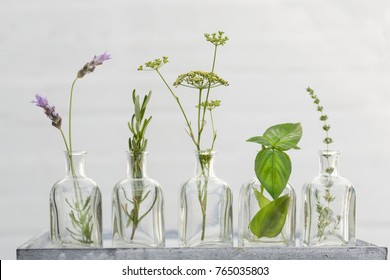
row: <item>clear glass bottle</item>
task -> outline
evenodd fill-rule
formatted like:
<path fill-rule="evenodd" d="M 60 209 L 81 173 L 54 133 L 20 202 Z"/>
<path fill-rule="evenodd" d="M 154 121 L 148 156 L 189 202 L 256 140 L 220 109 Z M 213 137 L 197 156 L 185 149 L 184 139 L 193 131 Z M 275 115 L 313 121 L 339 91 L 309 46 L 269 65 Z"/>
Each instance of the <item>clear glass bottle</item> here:
<path fill-rule="evenodd" d="M 259 212 L 260 208 L 259 203 L 256 197 L 255 191 L 261 191 L 261 184 L 257 178 L 253 178 L 241 187 L 239 198 L 239 209 L 238 232 L 238 246 L 244 247 L 267 246 L 295 246 L 296 210 L 296 198 L 295 191 L 291 184 L 287 184 L 283 192 L 281 193 L 280 197 L 287 195 L 289 196 L 289 201 L 287 213 L 283 227 L 280 233 L 274 237 L 256 237 L 251 231 L 249 225 L 255 215 Z M 272 198 L 264 189 L 263 194 L 267 200 L 273 201 Z"/>
<path fill-rule="evenodd" d="M 346 179 L 339 175 L 339 157 L 340 151 L 324 150 L 319 152 L 320 160 L 320 170 L 319 175 L 303 186 L 303 191 L 302 232 L 301 241 L 304 246 L 329 246 L 350 245 L 352 246 L 356 244 L 356 214 L 356 196 L 355 191 L 351 183 Z"/>
<path fill-rule="evenodd" d="M 96 183 L 85 175 L 85 160 L 86 152 L 82 151 L 69 153 L 65 151 L 66 165 L 66 173 L 64 178 L 55 183 L 51 190 L 50 197 L 50 235 L 53 244 L 62 247 L 102 247 L 102 220 L 101 193 Z"/>
<path fill-rule="evenodd" d="M 197 246 L 212 247 L 224 247 L 233 245 L 232 214 L 232 193 L 228 184 L 215 176 L 213 168 L 215 152 L 207 150 L 195 151 L 196 159 L 196 163 L 195 176 L 182 185 L 180 196 L 180 203 L 179 242 L 181 247 L 193 247 Z"/>
<path fill-rule="evenodd" d="M 148 177 L 146 171 L 146 152 L 138 153 L 127 152 L 127 177 L 116 184 L 113 190 L 112 197 L 112 238 L 114 247 L 161 247 L 165 246 L 165 236 L 163 207 L 163 196 L 160 184 L 156 181 Z"/>

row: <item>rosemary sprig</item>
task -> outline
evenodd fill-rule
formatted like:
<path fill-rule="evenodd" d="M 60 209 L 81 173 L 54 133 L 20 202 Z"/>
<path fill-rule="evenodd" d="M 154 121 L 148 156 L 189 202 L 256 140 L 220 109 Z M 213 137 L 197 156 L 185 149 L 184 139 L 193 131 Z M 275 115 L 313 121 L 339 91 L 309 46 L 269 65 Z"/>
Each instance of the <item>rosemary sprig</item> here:
<path fill-rule="evenodd" d="M 144 98 L 141 104 L 139 95 L 137 95 L 135 90 L 132 91 L 132 100 L 134 107 L 134 113 L 131 119 L 128 123 L 128 127 L 133 136 L 128 139 L 129 150 L 132 154 L 132 175 L 135 180 L 134 183 L 134 188 L 132 192 L 132 199 L 128 199 L 124 190 L 126 200 L 132 205 L 132 209 L 128 211 L 128 202 L 121 205 L 122 209 L 126 215 L 128 220 L 126 226 L 128 227 L 132 226 L 130 239 L 133 240 L 137 229 L 141 221 L 153 208 L 157 199 L 157 190 L 155 193 L 153 202 L 149 209 L 141 216 L 140 213 L 141 203 L 147 198 L 150 193 L 150 190 L 144 195 L 144 182 L 140 179 L 144 176 L 143 163 L 144 156 L 143 154 L 146 150 L 148 141 L 145 135 L 148 126 L 152 118 L 152 116 L 145 118 L 145 114 L 147 106 L 152 94 L 151 90 Z"/>

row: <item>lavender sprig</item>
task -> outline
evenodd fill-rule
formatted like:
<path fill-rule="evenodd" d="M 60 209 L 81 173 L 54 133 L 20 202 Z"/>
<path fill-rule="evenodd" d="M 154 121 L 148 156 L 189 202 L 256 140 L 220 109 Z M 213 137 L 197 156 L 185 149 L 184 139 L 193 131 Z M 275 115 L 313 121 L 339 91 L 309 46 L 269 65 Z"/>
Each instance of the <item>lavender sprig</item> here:
<path fill-rule="evenodd" d="M 50 106 L 48 101 L 47 98 L 42 96 L 38 94 L 35 95 L 36 100 L 34 100 L 31 102 L 37 104 L 35 105 L 44 109 L 44 112 L 48 118 L 52 121 L 52 125 L 57 128 L 60 129 L 61 129 L 62 119 L 59 115 L 55 110 L 55 106 Z"/>
<path fill-rule="evenodd" d="M 104 52 L 104 53 L 98 56 L 95 55 L 93 59 L 89 62 L 85 64 L 81 70 L 80 69 L 78 73 L 72 84 L 70 93 L 69 114 L 69 144 L 70 152 L 72 152 L 72 108 L 73 92 L 75 84 L 77 80 L 84 77 L 85 75 L 93 72 L 97 66 L 102 65 L 104 61 L 111 59 L 111 55 L 107 54 L 107 52 Z"/>
<path fill-rule="evenodd" d="M 63 138 L 67 152 L 69 156 L 71 173 L 75 180 L 77 177 L 74 168 L 72 156 L 73 149 L 72 148 L 72 104 L 74 87 L 77 80 L 84 77 L 85 75 L 93 72 L 97 66 L 101 65 L 105 61 L 111 59 L 111 56 L 106 52 L 98 56 L 95 55 L 92 60 L 84 65 L 82 69 L 78 71 L 76 78 L 72 82 L 70 93 L 69 113 L 68 117 L 69 125 L 68 129 L 69 133 L 68 142 L 61 127 L 62 123 L 62 119 L 55 110 L 55 106 L 50 106 L 47 98 L 38 94 L 34 97 L 37 99 L 31 102 L 34 103 L 39 107 L 43 108 L 45 113 L 52 122 L 53 126 L 59 129 Z M 71 203 L 67 201 L 68 204 L 73 210 L 69 213 L 74 229 L 67 228 L 73 238 L 81 243 L 88 244 L 92 243 L 92 229 L 94 225 L 90 223 L 92 218 L 89 213 L 90 196 L 84 201 L 78 181 L 74 180 L 73 182 L 75 190 L 76 199 Z M 69 140 L 69 146 L 67 145 Z"/>
<path fill-rule="evenodd" d="M 59 129 L 61 134 L 67 151 L 69 152 L 69 149 L 68 144 L 62 129 L 61 127 L 62 123 L 62 119 L 60 115 L 55 111 L 55 106 L 53 106 L 49 105 L 48 99 L 38 94 L 35 95 L 36 100 L 33 100 L 32 103 L 34 103 L 39 107 L 44 109 L 44 112 L 48 118 L 52 121 L 52 125 L 58 129 Z"/>
<path fill-rule="evenodd" d="M 89 62 L 84 65 L 81 70 L 80 69 L 77 75 L 78 78 L 83 78 L 85 75 L 93 72 L 97 66 L 103 64 L 104 61 L 111 59 L 111 55 L 106 52 L 98 56 L 95 55 L 93 59 Z"/>

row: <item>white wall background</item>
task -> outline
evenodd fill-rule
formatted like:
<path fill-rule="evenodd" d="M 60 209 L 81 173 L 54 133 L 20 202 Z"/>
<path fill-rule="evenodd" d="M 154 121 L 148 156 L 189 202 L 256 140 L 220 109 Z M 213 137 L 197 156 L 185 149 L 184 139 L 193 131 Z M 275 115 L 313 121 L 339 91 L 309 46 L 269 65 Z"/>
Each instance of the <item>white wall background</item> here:
<path fill-rule="evenodd" d="M 177 75 L 190 70 L 211 68 L 212 46 L 203 40 L 203 34 L 223 29 L 231 39 L 219 52 L 216 71 L 231 83 L 228 88 L 214 90 L 215 98 L 222 99 L 223 105 L 215 114 L 218 131 L 216 171 L 219 176 L 231 184 L 235 198 L 234 210 L 236 215 L 239 186 L 253 176 L 252 165 L 258 146 L 244 142 L 249 137 L 260 134 L 271 125 L 284 122 L 301 122 L 304 130 L 300 151 L 292 151 L 293 169 L 291 181 L 297 189 L 317 173 L 317 150 L 323 148 L 321 124 L 314 106 L 304 90 L 309 85 L 316 90 L 330 118 L 331 134 L 335 141 L 333 148 L 341 150 L 341 173 L 354 183 L 358 195 L 357 216 L 358 238 L 385 246 L 390 246 L 390 190 L 389 186 L 390 150 L 387 146 L 390 135 L 390 83 L 390 1 L 370 0 L 321 0 L 183 1 L 67 0 L 0 0 L 0 194 L 0 259 L 14 259 L 17 247 L 49 226 L 48 196 L 53 183 L 63 176 L 63 144 L 58 132 L 40 110 L 30 103 L 36 93 L 46 95 L 66 120 L 70 84 L 78 70 L 95 55 L 107 50 L 114 58 L 78 82 L 74 102 L 74 148 L 88 150 L 87 174 L 98 182 L 103 193 L 104 229 L 110 229 L 110 194 L 115 183 L 125 176 L 125 153 L 128 135 L 127 122 L 132 113 L 130 95 L 133 88 L 144 94 L 150 89 L 154 92 L 149 111 L 154 117 L 149 130 L 149 174 L 163 185 L 166 204 L 166 228 L 177 228 L 178 192 L 180 184 L 192 175 L 194 162 L 191 143 L 184 131 L 183 120 L 175 103 L 155 74 L 135 71 L 141 63 L 163 55 L 170 56 L 170 63 L 161 70 L 172 83 Z M 194 93 L 181 89 L 180 95 L 188 109 L 197 101 Z"/>

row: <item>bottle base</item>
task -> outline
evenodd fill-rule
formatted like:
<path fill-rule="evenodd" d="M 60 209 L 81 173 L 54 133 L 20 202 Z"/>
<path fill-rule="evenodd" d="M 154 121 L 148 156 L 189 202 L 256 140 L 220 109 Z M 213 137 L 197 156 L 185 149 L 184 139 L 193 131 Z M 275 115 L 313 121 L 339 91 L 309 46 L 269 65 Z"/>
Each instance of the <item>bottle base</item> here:
<path fill-rule="evenodd" d="M 337 240 L 331 239 L 329 240 L 314 241 L 308 242 L 301 242 L 301 245 L 304 247 L 330 247 L 349 246 L 356 246 L 356 240 L 344 241 L 346 240 Z"/>
<path fill-rule="evenodd" d="M 66 242 L 55 240 L 52 239 L 50 244 L 52 248 L 100 248 L 102 247 L 102 243 L 84 244 L 80 243 Z"/>
<path fill-rule="evenodd" d="M 112 247 L 117 248 L 160 248 L 165 247 L 165 242 L 157 243 L 148 243 L 137 241 L 128 242 L 122 241 L 115 241 L 112 243 Z"/>
<path fill-rule="evenodd" d="M 288 242 L 284 241 L 272 241 L 254 240 L 239 240 L 238 243 L 238 247 L 295 247 L 295 241 Z"/>
<path fill-rule="evenodd" d="M 188 243 L 184 242 L 180 242 L 179 245 L 181 247 L 188 247 L 207 248 L 216 248 L 229 247 L 233 247 L 233 242 L 225 241 L 199 241 L 197 242 Z"/>

